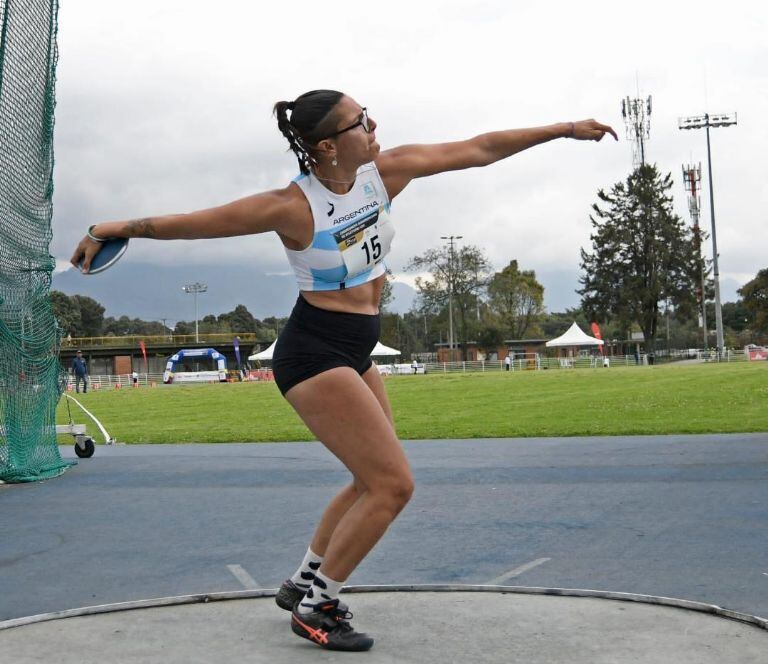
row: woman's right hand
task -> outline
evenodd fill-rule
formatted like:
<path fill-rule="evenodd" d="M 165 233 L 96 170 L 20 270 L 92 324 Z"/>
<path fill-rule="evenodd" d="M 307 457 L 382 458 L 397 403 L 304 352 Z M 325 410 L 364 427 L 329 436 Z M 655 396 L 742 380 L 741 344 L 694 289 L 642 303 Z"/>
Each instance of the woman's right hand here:
<path fill-rule="evenodd" d="M 612 135 L 614 139 L 618 141 L 618 137 L 615 131 L 610 126 L 600 123 L 593 119 L 589 119 L 571 123 L 571 132 L 570 137 L 577 140 L 585 140 L 600 141 L 606 133 Z"/>
<path fill-rule="evenodd" d="M 81 239 L 70 260 L 71 264 L 80 269 L 82 273 L 86 274 L 90 269 L 91 262 L 101 249 L 102 243 L 94 240 L 87 234 Z M 82 260 L 82 267 L 79 265 Z"/>

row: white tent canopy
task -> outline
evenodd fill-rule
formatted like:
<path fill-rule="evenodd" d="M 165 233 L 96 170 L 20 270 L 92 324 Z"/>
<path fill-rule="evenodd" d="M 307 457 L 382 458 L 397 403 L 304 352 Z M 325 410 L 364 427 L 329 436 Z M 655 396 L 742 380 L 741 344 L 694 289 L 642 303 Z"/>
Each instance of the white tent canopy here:
<path fill-rule="evenodd" d="M 586 346 L 600 346 L 604 344 L 604 341 L 587 335 L 578 326 L 575 321 L 570 328 L 561 336 L 547 342 L 546 347 L 563 347 Z"/>
<path fill-rule="evenodd" d="M 376 346 L 374 348 L 371 353 L 371 356 L 392 356 L 401 355 L 400 351 L 381 344 L 381 342 L 377 342 Z"/>
<path fill-rule="evenodd" d="M 370 356 L 392 356 L 401 355 L 400 351 L 386 346 L 379 342 L 378 341 Z M 272 359 L 276 341 L 275 341 L 265 350 L 249 356 L 248 361 L 263 360 L 270 360 Z"/>
<path fill-rule="evenodd" d="M 273 356 L 274 349 L 276 344 L 276 340 L 265 350 L 255 354 L 249 356 L 248 359 L 249 361 L 262 360 L 271 360 Z"/>

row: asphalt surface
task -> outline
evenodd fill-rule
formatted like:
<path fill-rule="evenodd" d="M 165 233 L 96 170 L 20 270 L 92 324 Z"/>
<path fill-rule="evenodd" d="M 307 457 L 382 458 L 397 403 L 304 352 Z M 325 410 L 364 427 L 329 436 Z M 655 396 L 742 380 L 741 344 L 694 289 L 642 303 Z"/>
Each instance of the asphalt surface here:
<path fill-rule="evenodd" d="M 414 498 L 380 543 L 349 580 L 349 584 L 485 584 L 597 589 L 691 599 L 765 617 L 768 607 L 768 434 L 739 435 L 418 441 L 404 443 L 418 484 Z M 0 620 L 77 607 L 157 597 L 278 586 L 299 564 L 323 507 L 348 477 L 342 466 L 318 443 L 98 446 L 95 454 L 56 479 L 34 484 L 0 485 Z M 71 446 L 62 453 L 73 458 Z"/>

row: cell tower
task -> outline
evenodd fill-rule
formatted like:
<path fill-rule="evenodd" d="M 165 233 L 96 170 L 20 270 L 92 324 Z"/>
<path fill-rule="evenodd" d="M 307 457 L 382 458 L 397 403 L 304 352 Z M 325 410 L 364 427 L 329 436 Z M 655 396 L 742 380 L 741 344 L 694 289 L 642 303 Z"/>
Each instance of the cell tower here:
<path fill-rule="evenodd" d="M 635 168 L 645 164 L 645 142 L 650 138 L 650 119 L 652 107 L 651 95 L 645 99 L 625 97 L 622 101 L 622 116 L 626 125 L 627 138 L 633 142 L 633 164 Z"/>
<path fill-rule="evenodd" d="M 698 292 L 705 350 L 708 346 L 708 336 L 706 316 L 706 268 L 701 252 L 701 232 L 699 223 L 700 213 L 700 199 L 699 195 L 701 178 L 701 163 L 697 165 L 683 165 L 682 170 L 685 188 L 688 193 L 688 203 L 694 229 L 694 240 L 701 267 L 701 283 Z"/>

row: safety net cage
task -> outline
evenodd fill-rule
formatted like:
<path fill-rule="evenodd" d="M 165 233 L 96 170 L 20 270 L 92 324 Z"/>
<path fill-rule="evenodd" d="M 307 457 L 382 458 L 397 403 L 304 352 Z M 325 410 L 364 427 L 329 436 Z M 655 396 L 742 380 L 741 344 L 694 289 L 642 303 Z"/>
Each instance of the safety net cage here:
<path fill-rule="evenodd" d="M 53 477 L 63 472 L 72 463 L 61 459 L 56 437 L 55 412 L 61 394 L 59 357 L 60 333 L 51 305 L 49 291 L 55 261 L 50 254 L 53 181 L 53 131 L 54 123 L 57 14 L 58 0 L 0 0 L 0 480 L 7 482 L 33 481 Z"/>

